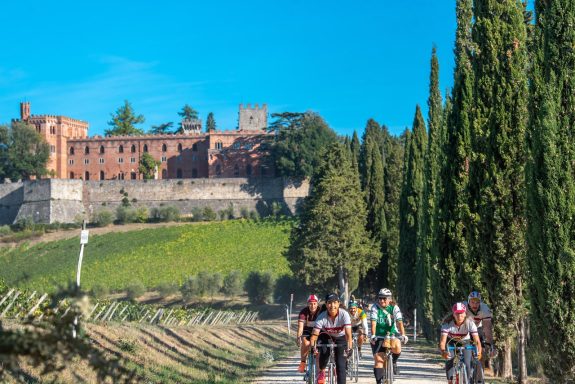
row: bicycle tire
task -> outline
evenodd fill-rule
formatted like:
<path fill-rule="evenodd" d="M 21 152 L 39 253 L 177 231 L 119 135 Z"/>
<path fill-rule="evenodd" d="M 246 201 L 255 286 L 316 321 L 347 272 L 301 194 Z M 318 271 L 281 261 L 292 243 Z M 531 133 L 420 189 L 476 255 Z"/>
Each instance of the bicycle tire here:
<path fill-rule="evenodd" d="M 393 361 L 392 354 L 390 353 L 389 352 L 387 362 L 388 370 L 388 374 L 387 381 L 388 379 L 388 384 L 392 384 L 394 380 Z"/>
<path fill-rule="evenodd" d="M 359 350 L 357 345 L 355 345 L 354 348 L 354 366 L 353 373 L 355 381 L 357 384 L 359 377 Z"/>
<path fill-rule="evenodd" d="M 459 384 L 469 384 L 468 381 L 467 371 L 466 367 L 464 363 L 460 363 L 461 365 L 459 370 L 458 371 L 458 380 Z"/>
<path fill-rule="evenodd" d="M 328 366 L 328 381 L 327 379 L 328 384 L 336 384 L 336 378 L 335 376 L 336 372 L 336 368 L 335 364 L 331 363 L 329 363 Z"/>
<path fill-rule="evenodd" d="M 472 367 L 472 376 L 471 374 L 472 382 L 469 384 L 475 384 L 479 382 L 479 381 L 484 382 L 485 380 L 484 372 L 482 364 L 478 359 L 474 358 L 473 360 Z"/>

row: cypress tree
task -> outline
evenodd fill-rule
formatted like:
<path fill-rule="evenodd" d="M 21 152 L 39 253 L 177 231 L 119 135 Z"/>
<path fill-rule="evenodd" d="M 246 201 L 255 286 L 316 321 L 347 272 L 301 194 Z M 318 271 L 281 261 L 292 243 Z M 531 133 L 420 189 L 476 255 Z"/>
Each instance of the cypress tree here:
<path fill-rule="evenodd" d="M 414 277 L 416 273 L 417 235 L 420 221 L 424 184 L 423 168 L 424 164 L 424 156 L 427 143 L 427 138 L 425 124 L 419 105 L 417 105 L 409 149 L 404 167 L 405 175 L 400 208 L 400 236 L 398 266 L 398 296 L 399 304 L 405 312 L 411 314 L 415 308 L 416 296 L 416 286 Z"/>
<path fill-rule="evenodd" d="M 440 144 L 443 108 L 441 94 L 439 90 L 439 66 L 435 46 L 432 51 L 428 106 L 429 110 L 428 125 L 428 138 L 424 161 L 424 187 L 422 200 L 421 219 L 418 237 L 417 272 L 416 276 L 417 288 L 417 307 L 422 320 L 422 326 L 425 337 L 429 339 L 433 334 L 433 297 L 431 256 L 436 228 L 435 211 L 438 176 Z"/>
<path fill-rule="evenodd" d="M 530 154 L 527 169 L 528 258 L 530 270 L 531 314 L 532 326 L 538 331 L 532 333 L 540 348 L 545 351 L 543 368 L 546 374 L 553 382 L 564 383 L 575 381 L 575 281 L 574 227 L 572 221 L 575 211 L 575 198 L 573 138 L 573 128 L 575 120 L 575 51 L 575 4 L 570 0 L 554 0 L 536 2 L 535 50 L 532 81 L 531 117 L 528 134 Z"/>
<path fill-rule="evenodd" d="M 473 206 L 479 218 L 476 235 L 473 260 L 481 260 L 482 277 L 493 308 L 495 340 L 502 351 L 502 375 L 506 378 L 512 377 L 511 362 L 511 346 L 517 328 L 521 326 L 525 313 L 524 297 L 525 253 L 525 140 L 527 117 L 527 70 L 526 29 L 524 22 L 523 5 L 517 0 L 483 0 L 474 2 L 474 39 L 476 51 L 473 62 L 475 70 L 475 112 L 472 146 L 476 156 L 471 165 L 475 200 Z"/>
<path fill-rule="evenodd" d="M 447 313 L 454 302 L 461 300 L 472 286 L 479 288 L 478 284 L 480 275 L 477 271 L 478 265 L 470 269 L 467 230 L 469 223 L 468 189 L 469 167 L 471 152 L 470 133 L 472 121 L 472 110 L 474 103 L 473 88 L 474 76 L 471 64 L 471 34 L 472 0 L 458 0 L 456 8 L 457 20 L 455 51 L 456 64 L 454 77 L 453 100 L 447 122 L 446 140 L 442 152 L 443 161 L 440 173 L 440 186 L 441 192 L 438 196 L 436 250 L 434 261 L 435 273 L 433 277 L 434 295 L 434 317 L 437 321 Z"/>
<path fill-rule="evenodd" d="M 206 122 L 206 132 L 214 132 L 216 129 L 216 122 L 214 116 L 215 115 L 211 112 L 209 112 Z"/>
<path fill-rule="evenodd" d="M 352 156 L 351 161 L 352 159 L 352 165 L 353 165 L 355 169 L 359 170 L 359 166 L 360 142 L 356 131 L 354 130 L 350 144 L 350 148 Z"/>

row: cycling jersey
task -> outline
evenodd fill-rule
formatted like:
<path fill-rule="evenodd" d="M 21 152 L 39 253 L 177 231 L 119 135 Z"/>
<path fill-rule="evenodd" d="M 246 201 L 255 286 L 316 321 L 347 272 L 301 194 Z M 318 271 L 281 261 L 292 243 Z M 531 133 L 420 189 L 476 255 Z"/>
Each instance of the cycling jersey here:
<path fill-rule="evenodd" d="M 358 308 L 356 310 L 355 316 L 350 313 L 351 320 L 351 324 L 354 331 L 355 332 L 358 327 L 362 325 L 364 333 L 367 334 L 367 317 L 366 313 L 362 309 Z"/>
<path fill-rule="evenodd" d="M 326 333 L 330 336 L 335 337 L 340 337 L 345 336 L 345 328 L 351 327 L 351 319 L 349 313 L 345 310 L 339 308 L 338 313 L 332 323 L 328 315 L 328 311 L 322 312 L 318 317 L 315 322 L 314 330 L 324 331 Z"/>
<path fill-rule="evenodd" d="M 441 333 L 447 335 L 448 339 L 461 340 L 469 340 L 473 334 L 477 334 L 478 332 L 477 327 L 474 322 L 471 318 L 466 318 L 463 323 L 458 327 L 452 319 L 449 323 L 444 323 L 441 328 Z"/>
<path fill-rule="evenodd" d="M 397 305 L 388 305 L 384 307 L 379 306 L 379 304 L 374 304 L 371 309 L 371 313 L 370 318 L 371 321 L 376 321 L 376 336 L 386 336 L 387 334 L 394 335 L 399 333 L 397 328 L 396 321 L 402 321 L 402 313 Z"/>
<path fill-rule="evenodd" d="M 485 303 L 481 302 L 478 310 L 475 314 L 472 310 L 468 302 L 464 302 L 467 308 L 467 318 L 473 319 L 477 327 L 479 328 L 483 326 L 482 321 L 486 319 L 492 319 L 492 313 L 489 307 Z"/>
<path fill-rule="evenodd" d="M 306 307 L 301 310 L 299 314 L 298 321 L 300 321 L 304 322 L 304 327 L 307 328 L 313 328 L 315 324 L 315 322 L 319 314 L 320 313 L 319 308 L 312 314 L 309 309 L 309 307 Z"/>

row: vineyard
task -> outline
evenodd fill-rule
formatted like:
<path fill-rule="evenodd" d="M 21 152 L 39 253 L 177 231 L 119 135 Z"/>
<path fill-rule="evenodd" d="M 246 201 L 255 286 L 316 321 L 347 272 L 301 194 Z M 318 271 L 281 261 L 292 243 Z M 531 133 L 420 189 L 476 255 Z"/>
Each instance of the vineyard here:
<path fill-rule="evenodd" d="M 289 233 L 292 223 L 288 221 L 262 221 L 258 222 L 239 220 L 201 224 L 191 224 L 182 226 L 148 229 L 122 233 L 111 233 L 91 237 L 85 249 L 82 277 L 82 289 L 89 290 L 96 286 L 104 286 L 113 291 L 122 291 L 135 282 L 142 283 L 148 290 L 166 284 L 181 285 L 188 277 L 203 271 L 226 273 L 237 269 L 245 276 L 252 271 L 271 271 L 276 277 L 290 274 L 287 261 L 282 254 L 288 243 Z M 0 247 L 0 276 L 10 286 L 35 290 L 42 292 L 53 292 L 74 280 L 79 248 L 79 238 L 29 245 L 25 244 L 14 247 Z"/>

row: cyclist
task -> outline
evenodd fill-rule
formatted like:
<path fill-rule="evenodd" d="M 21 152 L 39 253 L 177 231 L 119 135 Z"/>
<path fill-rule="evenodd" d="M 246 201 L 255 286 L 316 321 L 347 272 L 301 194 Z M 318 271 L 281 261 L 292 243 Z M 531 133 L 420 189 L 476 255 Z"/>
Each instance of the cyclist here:
<path fill-rule="evenodd" d="M 386 288 L 382 288 L 378 293 L 378 302 L 372 306 L 370 318 L 371 322 L 371 341 L 372 351 L 374 355 L 374 373 L 377 384 L 382 383 L 384 372 L 383 366 L 385 357 L 383 351 L 380 351 L 381 347 L 381 343 L 376 342 L 378 336 L 394 335 L 399 335 L 399 338 L 393 339 L 391 347 L 393 360 L 393 366 L 394 374 L 398 374 L 397 361 L 401 353 L 401 345 L 400 341 L 406 344 L 408 339 L 405 333 L 402 314 L 399 308 L 392 299 L 392 294 L 390 290 Z"/>
<path fill-rule="evenodd" d="M 365 338 L 368 334 L 367 321 L 367 316 L 365 312 L 360 308 L 358 302 L 352 301 L 349 305 L 349 309 L 348 309 L 351 319 L 352 329 L 352 333 L 357 333 L 358 336 L 357 339 L 359 355 L 361 358 L 361 349 Z"/>
<path fill-rule="evenodd" d="M 351 319 L 349 313 L 340 306 L 340 301 L 339 296 L 335 293 L 330 293 L 325 298 L 327 310 L 321 313 L 316 320 L 310 341 L 312 346 L 314 346 L 314 352 L 319 352 L 319 373 L 317 379 L 317 384 L 325 384 L 325 371 L 330 355 L 330 349 L 326 347 L 321 347 L 321 344 L 332 342 L 338 345 L 335 349 L 337 380 L 337 384 L 345 384 L 346 380 L 346 358 L 352 346 Z M 315 347 L 318 340 L 318 335 L 320 340 L 319 348 Z M 319 332 L 323 332 L 321 336 Z"/>
<path fill-rule="evenodd" d="M 298 319 L 298 326 L 296 342 L 300 349 L 301 360 L 297 371 L 301 373 L 305 372 L 307 356 L 311 347 L 310 340 L 311 334 L 317 318 L 319 314 L 318 301 L 318 297 L 312 293 L 307 300 L 307 306 L 300 311 Z"/>
<path fill-rule="evenodd" d="M 469 294 L 467 302 L 463 304 L 467 305 L 467 317 L 473 319 L 478 329 L 478 332 L 481 342 L 490 347 L 494 346 L 493 345 L 492 317 L 492 313 L 488 305 L 482 301 L 481 295 L 478 291 L 474 291 Z"/>
<path fill-rule="evenodd" d="M 467 318 L 467 308 L 464 303 L 459 302 L 453 305 L 451 319 L 443 324 L 441 328 L 441 333 L 439 346 L 441 354 L 447 361 L 445 367 L 448 383 L 452 384 L 455 370 L 454 363 L 454 358 L 447 350 L 447 346 L 448 338 L 451 345 L 459 341 L 473 340 L 477 349 L 478 360 L 481 360 L 482 349 L 478 334 L 477 327 L 472 318 Z M 471 364 L 472 350 L 464 350 L 464 361 L 471 381 Z"/>

